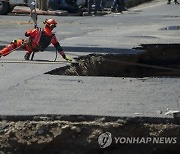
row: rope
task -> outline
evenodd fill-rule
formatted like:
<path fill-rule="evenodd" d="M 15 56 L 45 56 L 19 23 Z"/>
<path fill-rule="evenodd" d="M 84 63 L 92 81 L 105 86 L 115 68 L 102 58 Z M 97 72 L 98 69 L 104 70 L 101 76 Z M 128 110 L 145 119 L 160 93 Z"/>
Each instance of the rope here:
<path fill-rule="evenodd" d="M 33 60 L 35 53 L 36 52 L 32 52 L 31 61 Z"/>
<path fill-rule="evenodd" d="M 19 60 L 0 60 L 0 63 L 17 63 L 32 64 L 59 64 L 70 63 L 74 63 L 76 62 L 62 61 L 36 61 L 38 60 L 34 61 L 36 60 L 31 61 Z"/>
<path fill-rule="evenodd" d="M 56 55 L 54 61 L 55 62 L 56 62 L 58 53 L 57 49 L 56 51 Z"/>

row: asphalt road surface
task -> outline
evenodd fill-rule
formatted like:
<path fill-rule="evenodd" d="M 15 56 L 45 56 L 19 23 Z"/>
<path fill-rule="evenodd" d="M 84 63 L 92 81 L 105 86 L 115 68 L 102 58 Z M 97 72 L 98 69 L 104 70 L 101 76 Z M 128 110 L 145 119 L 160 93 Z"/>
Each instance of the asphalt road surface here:
<path fill-rule="evenodd" d="M 47 71 L 67 65 L 63 59 L 59 56 L 57 60 L 64 63 L 52 64 L 40 64 L 18 63 L 2 63 L 2 61 L 23 60 L 25 52 L 20 50 L 12 53 L 6 57 L 2 57 L 0 61 L 0 115 L 32 115 L 39 114 L 94 115 L 119 116 L 146 116 L 165 117 L 165 113 L 167 109 L 174 110 L 178 110 L 180 102 L 180 78 L 143 78 L 145 79 L 133 78 L 89 77 L 69 76 L 56 76 L 44 74 Z M 140 51 L 132 50 L 132 48 L 144 43 L 179 43 L 180 39 L 180 30 L 160 30 L 169 26 L 180 26 L 180 16 L 179 12 L 180 6 L 175 4 L 167 5 L 165 1 L 154 1 L 149 3 L 130 9 L 122 14 L 111 14 L 104 16 L 75 17 L 41 16 L 38 17 L 38 24 L 41 28 L 44 19 L 49 18 L 53 18 L 57 20 L 58 24 L 56 30 L 56 35 L 64 48 L 65 52 L 78 55 L 86 55 L 90 53 L 136 53 Z M 24 38 L 24 32 L 28 29 L 33 27 L 33 24 L 29 24 L 29 16 L 17 15 L 18 16 L 10 15 L 6 16 L 0 16 L 0 49 L 14 38 Z M 55 50 L 51 45 L 46 52 L 35 54 L 35 60 L 54 60 L 55 56 Z"/>

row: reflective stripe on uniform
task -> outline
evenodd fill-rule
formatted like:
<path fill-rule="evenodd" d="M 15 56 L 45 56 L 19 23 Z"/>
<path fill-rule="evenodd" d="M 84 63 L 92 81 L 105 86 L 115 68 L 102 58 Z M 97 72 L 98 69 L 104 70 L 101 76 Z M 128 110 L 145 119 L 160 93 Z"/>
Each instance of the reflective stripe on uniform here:
<path fill-rule="evenodd" d="M 7 46 L 9 50 L 13 50 L 14 48 L 11 46 L 14 44 L 10 44 Z"/>

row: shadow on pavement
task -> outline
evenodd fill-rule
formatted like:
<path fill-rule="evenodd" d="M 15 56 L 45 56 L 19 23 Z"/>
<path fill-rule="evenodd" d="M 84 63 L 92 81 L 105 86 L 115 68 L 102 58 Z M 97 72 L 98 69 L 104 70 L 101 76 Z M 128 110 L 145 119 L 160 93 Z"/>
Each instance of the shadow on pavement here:
<path fill-rule="evenodd" d="M 135 54 L 141 52 L 138 50 L 133 49 L 117 48 L 109 48 L 93 47 L 75 47 L 71 46 L 73 47 L 65 46 L 67 47 L 63 47 L 64 51 L 67 52 L 65 51 L 72 52 L 82 52 L 87 53 L 85 52 L 90 53 L 103 53 L 112 54 L 110 53 L 119 54 Z M 53 47 L 49 47 L 45 50 L 48 51 L 55 51 L 55 48 Z"/>

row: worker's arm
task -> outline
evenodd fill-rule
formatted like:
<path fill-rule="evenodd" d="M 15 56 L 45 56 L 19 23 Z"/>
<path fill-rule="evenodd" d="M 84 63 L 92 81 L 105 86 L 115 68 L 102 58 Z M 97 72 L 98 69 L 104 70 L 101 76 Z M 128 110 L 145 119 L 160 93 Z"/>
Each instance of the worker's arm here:
<path fill-rule="evenodd" d="M 28 37 L 35 37 L 37 35 L 38 31 L 37 27 L 36 29 L 30 29 L 25 32 L 25 36 Z"/>
<path fill-rule="evenodd" d="M 72 59 L 66 56 L 63 50 L 63 49 L 60 44 L 57 40 L 57 37 L 56 39 L 55 34 L 52 38 L 52 41 L 51 42 L 54 46 L 58 52 L 64 59 L 68 61 L 72 61 Z"/>

